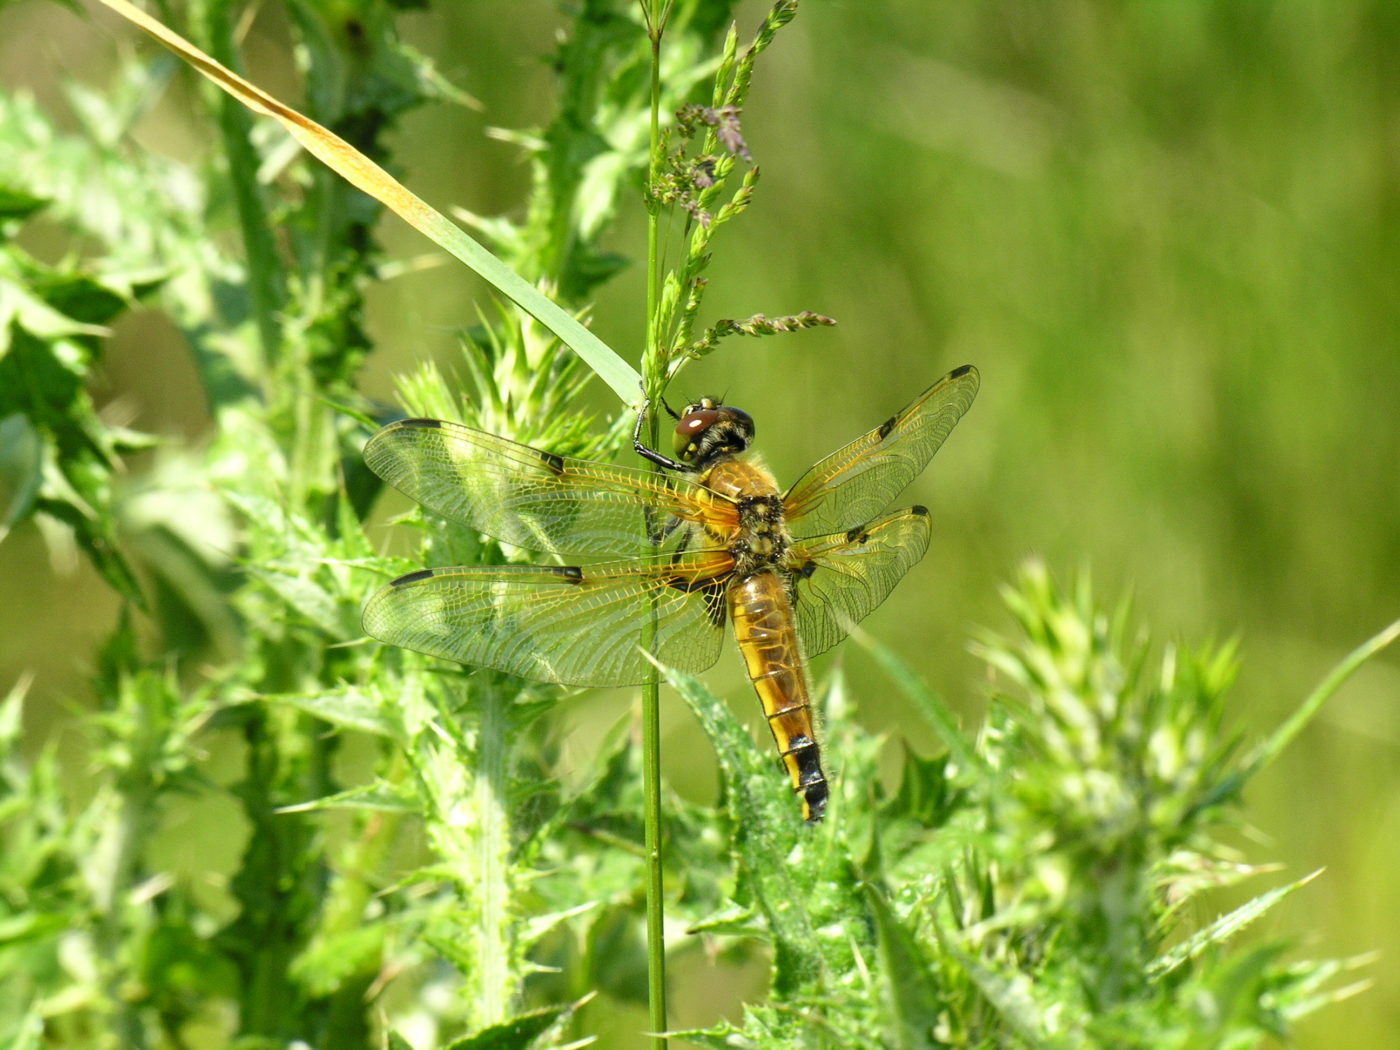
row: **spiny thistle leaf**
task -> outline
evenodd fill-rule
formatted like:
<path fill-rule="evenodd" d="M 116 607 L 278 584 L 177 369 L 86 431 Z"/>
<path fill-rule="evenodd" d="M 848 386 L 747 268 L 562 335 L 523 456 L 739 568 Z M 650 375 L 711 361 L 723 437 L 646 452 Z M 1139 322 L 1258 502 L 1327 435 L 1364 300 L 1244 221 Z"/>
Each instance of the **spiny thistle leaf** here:
<path fill-rule="evenodd" d="M 1210 948 L 1224 943 L 1263 915 L 1285 898 L 1320 875 L 1320 869 L 1292 883 L 1268 891 L 1219 918 L 1150 964 L 1150 972 L 1155 976 L 1165 975 Z"/>

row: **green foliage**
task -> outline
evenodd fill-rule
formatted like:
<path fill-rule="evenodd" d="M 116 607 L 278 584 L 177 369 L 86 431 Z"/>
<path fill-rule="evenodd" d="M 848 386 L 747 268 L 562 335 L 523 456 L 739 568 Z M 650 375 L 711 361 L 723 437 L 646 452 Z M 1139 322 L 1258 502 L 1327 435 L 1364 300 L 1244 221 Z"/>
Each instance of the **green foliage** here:
<path fill-rule="evenodd" d="M 762 335 L 836 323 L 810 311 L 789 317 L 770 319 L 757 315 L 745 321 L 721 320 L 696 340 L 692 333 L 709 281 L 703 274 L 710 264 L 712 235 L 747 209 L 759 178 L 759 168 L 750 166 L 727 201 L 716 207 L 738 163 L 753 164 L 753 157 L 742 134 L 740 116 L 750 88 L 755 61 L 772 42 L 777 31 L 796 15 L 796 0 L 781 0 L 773 5 L 750 44 L 739 52 L 737 26 L 730 26 L 714 81 L 709 106 L 690 104 L 676 111 L 676 124 L 660 137 L 646 203 L 653 215 L 662 209 L 679 210 L 687 217 L 680 234 L 686 243 L 682 262 L 664 275 L 649 324 L 655 351 L 644 363 L 644 381 L 649 397 L 658 400 L 681 366 L 710 354 L 724 336 L 736 334 Z"/>
<path fill-rule="evenodd" d="M 28 255 L 11 239 L 19 224 L 45 208 L 46 200 L 17 186 L 0 186 L 0 367 L 0 476 L 4 481 L 0 540 L 15 526 L 37 514 L 72 532 L 77 545 L 97 566 L 111 586 L 129 600 L 140 602 L 140 593 L 129 564 L 116 547 L 114 522 L 110 512 L 112 476 L 120 455 L 148 446 L 147 437 L 101 423 L 86 388 L 99 359 L 107 324 L 124 311 L 130 296 L 144 290 L 118 278 L 102 280 L 75 270 L 47 266 Z"/>
<path fill-rule="evenodd" d="M 624 722 L 579 760 L 555 736 L 557 692 L 359 642 L 361 601 L 382 579 L 427 564 L 473 564 L 514 556 L 467 532 L 424 518 L 420 552 L 379 554 L 378 486 L 357 455 L 371 420 L 388 415 L 356 389 L 370 350 L 363 294 L 378 275 L 377 206 L 322 170 L 292 161 L 230 102 L 208 95 L 216 155 L 184 165 L 137 148 L 134 129 L 175 68 L 140 56 L 124 62 L 111 85 L 69 91 L 71 132 L 22 93 L 0 97 L 0 532 L 40 521 L 52 543 L 81 549 L 122 602 L 119 620 L 98 658 L 80 758 L 23 736 L 24 682 L 0 704 L 0 1042 L 37 1047 L 546 1047 L 588 1037 L 643 989 L 641 767 Z M 990 718 L 973 741 L 946 705 L 879 649 L 892 680 L 948 747 L 946 757 L 905 756 L 897 788 L 880 788 L 880 741 L 863 732 L 838 675 L 825 693 L 828 748 L 841 764 L 826 824 L 804 827 L 770 756 L 700 683 L 671 676 L 719 756 L 723 798 L 716 808 L 668 795 L 666 859 L 677 955 L 687 932 L 732 962 L 771 958 L 770 989 L 736 1020 L 684 1035 L 700 1046 L 1249 1047 L 1338 996 L 1342 963 L 1285 962 L 1281 944 L 1239 935 L 1308 880 L 1267 888 L 1212 922 L 1195 921 L 1217 892 L 1260 873 L 1222 844 L 1260 760 L 1241 757 L 1224 707 L 1235 664 L 1230 646 L 1156 654 L 1127 620 L 1096 611 L 1085 580 L 1067 597 L 1033 566 L 1007 598 L 1024 637 L 979 643 L 997 684 Z M 742 125 L 755 62 L 797 7 L 777 2 L 744 48 L 726 3 L 696 0 L 669 5 L 661 72 L 664 111 L 678 115 L 658 159 L 649 147 L 650 54 L 638 11 L 626 0 L 579 4 L 553 58 L 558 108 L 544 125 L 501 134 L 528 158 L 531 194 L 520 218 L 467 216 L 514 270 L 580 315 L 625 263 L 606 236 L 634 199 L 674 221 L 683 244 L 649 322 L 661 352 L 647 371 L 656 388 L 732 334 L 766 334 L 831 323 L 815 313 L 716 321 L 696 336 L 715 234 L 753 201 L 762 147 Z M 400 410 L 461 420 L 571 455 L 605 456 L 631 429 L 628 413 L 599 429 L 582 406 L 587 372 L 542 323 L 493 302 L 461 337 L 460 382 L 428 362 L 400 380 Z M 287 4 L 308 113 L 387 165 L 387 134 L 420 103 L 464 99 L 397 37 L 397 3 Z M 104 420 L 89 391 L 110 327 L 135 302 L 157 306 L 186 339 L 210 429 L 200 446 L 153 440 Z M 94 257 L 41 263 L 15 238 L 40 218 L 58 226 Z M 210 0 L 190 34 L 232 64 L 236 27 L 232 5 Z M 123 456 L 146 451 L 144 474 L 122 478 Z"/>
<path fill-rule="evenodd" d="M 837 685 L 827 699 L 829 738 L 844 764 L 828 820 L 814 836 L 782 819 L 771 772 L 753 758 L 727 708 L 691 679 L 672 676 L 720 751 L 734 838 L 740 910 L 702 929 L 765 930 L 775 957 L 769 1003 L 748 1007 L 744 1024 L 685 1034 L 700 1045 L 760 1047 L 874 1044 L 895 1047 L 1246 1047 L 1285 1033 L 1294 1019 L 1356 989 L 1324 986 L 1346 968 L 1333 962 L 1284 962 L 1284 942 L 1246 943 L 1237 935 L 1312 877 L 1265 891 L 1202 927 L 1191 919 L 1224 889 L 1262 872 L 1241 862 L 1224 840 L 1240 819 L 1237 735 L 1222 731 L 1234 665 L 1231 645 L 1186 652 L 1169 646 L 1159 657 L 1123 607 L 1112 617 L 1095 608 L 1085 575 L 1068 595 L 1034 562 L 1004 595 L 1022 633 L 1014 641 L 987 635 L 978 648 L 994 675 L 993 705 L 970 762 L 907 758 L 899 790 L 887 797 L 878 790 L 878 748 L 860 739 Z M 925 712 L 940 705 L 914 677 L 901 676 L 898 685 Z"/>

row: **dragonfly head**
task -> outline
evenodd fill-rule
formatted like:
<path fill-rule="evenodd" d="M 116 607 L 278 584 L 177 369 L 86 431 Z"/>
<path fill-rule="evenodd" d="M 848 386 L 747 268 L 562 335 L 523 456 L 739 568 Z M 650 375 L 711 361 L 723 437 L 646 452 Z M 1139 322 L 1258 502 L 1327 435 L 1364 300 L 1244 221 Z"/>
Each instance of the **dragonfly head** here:
<path fill-rule="evenodd" d="M 752 442 L 755 430 L 752 418 L 744 410 L 721 404 L 712 398 L 703 398 L 696 404 L 686 406 L 680 416 L 675 429 L 675 454 L 679 461 L 698 470 L 703 470 L 722 457 L 736 455 L 745 451 Z"/>

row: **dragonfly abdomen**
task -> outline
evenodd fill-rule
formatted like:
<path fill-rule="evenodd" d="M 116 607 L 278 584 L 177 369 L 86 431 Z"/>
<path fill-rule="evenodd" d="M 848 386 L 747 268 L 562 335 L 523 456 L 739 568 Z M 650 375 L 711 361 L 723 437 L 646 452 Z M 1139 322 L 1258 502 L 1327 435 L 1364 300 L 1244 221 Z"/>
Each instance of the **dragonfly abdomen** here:
<path fill-rule="evenodd" d="M 773 571 L 757 572 L 729 589 L 728 598 L 735 635 L 776 744 L 795 791 L 803 797 L 804 818 L 811 823 L 822 819 L 828 795 L 828 785 L 821 766 L 802 654 L 794 626 L 793 613 L 784 581 Z"/>

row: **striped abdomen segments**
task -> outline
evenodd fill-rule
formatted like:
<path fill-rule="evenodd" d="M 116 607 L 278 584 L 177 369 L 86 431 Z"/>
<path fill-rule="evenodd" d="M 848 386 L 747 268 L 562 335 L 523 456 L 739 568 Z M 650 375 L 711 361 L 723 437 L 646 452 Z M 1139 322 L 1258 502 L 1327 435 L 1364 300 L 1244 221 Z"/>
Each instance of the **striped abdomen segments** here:
<path fill-rule="evenodd" d="M 821 821 L 829 792 L 815 735 L 804 664 L 795 631 L 793 613 L 783 581 L 773 572 L 759 572 L 729 589 L 728 599 L 735 635 L 780 754 L 790 776 L 794 791 L 802 795 L 805 820 L 812 822 Z"/>

